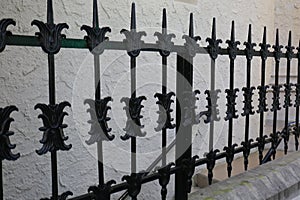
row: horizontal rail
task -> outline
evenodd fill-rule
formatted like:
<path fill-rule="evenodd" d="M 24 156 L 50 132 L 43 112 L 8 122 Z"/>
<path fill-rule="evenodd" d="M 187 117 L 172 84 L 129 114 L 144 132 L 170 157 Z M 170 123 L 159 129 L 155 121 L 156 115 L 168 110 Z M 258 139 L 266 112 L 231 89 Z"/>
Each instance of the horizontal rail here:
<path fill-rule="evenodd" d="M 39 40 L 37 36 L 11 35 L 13 36 L 7 36 L 7 41 L 6 45 L 11 46 L 20 46 L 39 47 L 41 46 Z M 62 43 L 61 48 L 81 49 L 88 49 L 87 41 L 83 39 L 65 38 L 62 39 Z M 100 44 L 102 49 L 109 50 L 127 50 L 125 45 L 123 41 L 105 41 Z M 143 43 L 141 47 L 141 51 L 146 51 L 159 52 L 160 49 L 158 44 L 152 43 Z M 186 47 L 182 45 L 174 45 L 170 52 L 174 52 L 181 54 L 180 53 L 184 54 L 186 51 Z M 196 54 L 208 54 L 208 47 L 200 47 L 196 50 Z M 229 55 L 228 48 L 220 48 L 218 55 Z M 246 54 L 245 50 L 238 49 L 236 54 L 239 56 L 245 56 Z M 254 49 L 253 56 L 260 57 L 262 52 Z M 274 57 L 274 52 L 268 52 L 266 57 Z M 279 54 L 281 58 L 286 58 L 286 54 L 283 52 Z M 291 58 L 298 58 L 298 53 L 293 53 Z"/>

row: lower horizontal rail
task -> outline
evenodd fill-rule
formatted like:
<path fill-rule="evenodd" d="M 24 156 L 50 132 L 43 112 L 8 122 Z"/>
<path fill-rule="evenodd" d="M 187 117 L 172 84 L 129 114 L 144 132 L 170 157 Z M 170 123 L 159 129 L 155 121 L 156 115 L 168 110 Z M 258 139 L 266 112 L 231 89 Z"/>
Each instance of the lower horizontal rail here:
<path fill-rule="evenodd" d="M 126 183 L 122 183 L 112 186 L 111 190 L 111 194 L 112 194 L 123 191 L 128 189 L 128 184 Z M 158 173 L 155 173 L 147 175 L 146 176 L 142 178 L 142 184 L 143 184 L 154 181 L 159 179 L 159 175 Z M 76 197 L 69 199 L 71 200 L 90 200 L 92 199 L 91 194 L 87 194 L 89 193 Z M 203 158 L 196 161 L 196 166 L 199 166 L 207 163 L 207 158 Z M 223 152 L 218 154 L 217 153 L 216 160 L 219 160 L 223 158 L 226 158 L 226 152 Z M 181 170 L 180 166 L 176 166 L 171 169 L 170 174 L 174 174 L 178 171 Z M 239 147 L 234 149 L 234 154 L 242 153 L 243 151 L 243 147 Z M 258 142 L 255 142 L 251 143 L 251 149 L 259 147 L 258 146 Z M 267 138 L 269 139 L 266 139 L 266 144 L 271 143 L 271 138 Z"/>

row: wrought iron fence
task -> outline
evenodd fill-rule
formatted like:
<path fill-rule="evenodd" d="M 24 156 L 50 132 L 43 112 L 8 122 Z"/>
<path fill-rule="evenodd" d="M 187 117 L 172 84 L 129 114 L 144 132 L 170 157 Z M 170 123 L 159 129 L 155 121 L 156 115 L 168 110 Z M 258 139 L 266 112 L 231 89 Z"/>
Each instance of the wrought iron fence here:
<path fill-rule="evenodd" d="M 298 151 L 299 141 L 300 74 L 300 42 L 296 53 L 292 44 L 290 31 L 286 52 L 281 52 L 283 47 L 279 42 L 279 33 L 277 29 L 275 43 L 272 47 L 274 51 L 269 50 L 271 46 L 267 42 L 265 26 L 259 52 L 253 48 L 257 45 L 252 41 L 251 25 L 249 25 L 248 39 L 244 44 L 246 49 L 239 49 L 240 42 L 235 40 L 235 27 L 232 21 L 231 38 L 226 41 L 228 48 L 220 48 L 221 40 L 216 37 L 216 19 L 213 20 L 211 37 L 206 39 L 208 46 L 202 47 L 196 42 L 202 39 L 194 35 L 193 14 L 190 15 L 189 34 L 182 37 L 185 41 L 185 45 L 175 45 L 171 40 L 176 36 L 167 32 L 167 11 L 163 9 L 162 32 L 155 32 L 158 39 L 157 43 L 144 43 L 141 38 L 147 34 L 142 31 L 137 31 L 135 11 L 135 4 L 132 4 L 130 31 L 124 29 L 120 32 L 125 35 L 124 41 L 109 41 L 105 34 L 112 30 L 108 27 L 100 27 L 98 17 L 97 0 L 94 0 L 93 11 L 93 26 L 84 25 L 80 28 L 88 33 L 84 39 L 71 39 L 62 34 L 62 30 L 69 27 L 66 23 L 54 24 L 52 0 L 48 0 L 47 23 L 35 20 L 31 23 L 39 28 L 39 32 L 34 36 L 15 35 L 6 30 L 9 25 L 17 25 L 13 19 L 1 19 L 0 24 L 0 51 L 4 50 L 6 45 L 23 46 L 40 46 L 48 56 L 49 82 L 49 104 L 36 104 L 35 109 L 39 109 L 43 112 L 37 117 L 42 119 L 43 125 L 39 130 L 43 132 L 42 145 L 41 149 L 36 151 L 38 155 L 51 154 L 52 183 L 52 200 L 65 199 L 73 194 L 69 191 L 59 195 L 58 191 L 57 164 L 57 151 L 69 151 L 73 145 L 65 143 L 69 139 L 64 134 L 64 130 L 68 126 L 62 122 L 67 113 L 63 109 L 71 104 L 67 102 L 56 103 L 55 93 L 55 56 L 62 48 L 89 49 L 94 56 L 95 82 L 96 95 L 94 100 L 88 100 L 96 115 L 95 123 L 102 128 L 92 133 L 88 144 L 97 144 L 98 154 L 99 185 L 88 188 L 87 193 L 77 197 L 69 198 L 75 200 L 94 199 L 109 200 L 112 193 L 124 191 L 123 199 L 128 195 L 133 199 L 137 199 L 143 184 L 154 181 L 158 181 L 161 187 L 161 198 L 166 200 L 167 188 L 171 176 L 175 174 L 175 200 L 187 200 L 192 184 L 192 177 L 197 166 L 206 165 L 208 172 L 208 183 L 212 183 L 214 169 L 216 161 L 225 158 L 227 163 L 228 178 L 232 174 L 232 163 L 236 154 L 243 153 L 245 171 L 248 167 L 248 159 L 251 149 L 257 149 L 259 153 L 259 161 L 261 165 L 275 157 L 279 141 L 284 140 L 284 150 L 287 154 L 290 135 L 294 134 L 296 149 Z M 116 136 L 110 134 L 108 111 L 110 108 L 108 104 L 113 98 L 101 96 L 100 65 L 100 58 L 102 53 L 107 50 L 118 50 L 127 51 L 130 58 L 131 82 L 131 97 L 123 98 L 127 117 L 125 132 L 121 139 L 131 141 L 131 174 L 123 177 L 120 183 L 104 177 L 103 142 L 112 142 Z M 136 166 L 136 144 L 139 137 L 146 136 L 142 129 L 141 118 L 142 102 L 146 100 L 146 96 L 138 96 L 137 91 L 136 74 L 137 60 L 141 51 L 159 52 L 162 60 L 162 90 L 154 95 L 159 106 L 159 115 L 157 131 L 161 131 L 162 147 L 162 154 L 149 169 L 153 168 L 162 159 L 162 167 L 153 172 L 138 172 Z M 228 145 L 221 150 L 213 148 L 214 132 L 214 122 L 221 120 L 218 105 L 218 101 L 220 90 L 216 89 L 215 80 L 216 61 L 219 55 L 229 55 L 229 89 L 225 90 L 227 102 L 227 108 L 225 121 L 228 121 Z M 196 114 L 197 95 L 201 92 L 193 88 L 193 59 L 198 54 L 206 54 L 210 56 L 211 63 L 210 70 L 210 89 L 204 92 L 207 96 L 207 110 Z M 9 115 L 14 111 L 18 111 L 17 106 L 9 106 L 0 110 L 0 120 L 1 128 L 0 137 L 1 191 L 0 198 L 3 199 L 2 164 L 3 160 L 17 160 L 21 156 L 10 151 L 16 147 L 10 143 L 10 138 L 14 133 L 10 131 L 10 125 L 13 120 Z M 209 151 L 203 159 L 192 155 L 192 125 L 199 123 L 201 116 L 206 116 L 205 123 L 209 124 Z M 236 97 L 241 90 L 245 99 L 241 116 L 245 118 L 244 140 L 239 144 L 233 144 L 233 121 L 239 117 L 236 108 Z M 282 59 L 287 59 L 286 74 L 286 80 L 284 86 L 284 93 L 285 125 L 282 131 L 278 131 L 277 124 L 277 112 L 281 109 L 280 102 L 279 66 Z M 268 85 L 265 80 L 266 59 L 274 59 L 275 65 L 275 84 L 271 87 L 273 94 L 273 102 L 270 110 L 266 102 Z M 176 91 L 167 93 L 167 79 L 168 57 L 172 53 L 177 53 L 177 64 Z M 234 69 L 237 56 L 246 58 L 246 86 L 240 89 L 234 87 L 235 74 Z M 258 88 L 251 86 L 251 66 L 253 57 L 261 57 L 261 82 Z M 167 163 L 166 156 L 171 147 L 167 147 L 167 129 L 176 129 L 176 139 L 171 145 L 176 147 L 176 158 L 175 163 Z M 257 138 L 249 138 L 250 115 L 259 115 L 260 121 L 260 128 Z M 264 133 L 264 116 L 268 111 L 273 113 L 273 131 L 269 136 Z M 291 61 L 294 59 L 298 60 L 297 83 L 290 83 Z M 257 111 L 252 104 L 254 92 L 257 88 L 259 98 Z M 291 119 L 289 112 L 292 106 L 296 107 L 296 119 Z M 172 107 L 176 96 L 176 111 L 175 124 L 172 116 Z M 263 151 L 267 143 L 271 143 L 271 148 L 264 159 Z M 291 102 L 291 94 L 295 88 L 295 102 Z M 295 121 L 292 129 L 288 122 Z"/>

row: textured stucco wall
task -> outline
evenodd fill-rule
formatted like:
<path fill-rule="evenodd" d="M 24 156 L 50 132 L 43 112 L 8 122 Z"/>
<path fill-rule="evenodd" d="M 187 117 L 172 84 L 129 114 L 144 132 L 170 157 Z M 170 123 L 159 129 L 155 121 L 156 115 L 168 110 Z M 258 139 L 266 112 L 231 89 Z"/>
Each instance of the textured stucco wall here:
<path fill-rule="evenodd" d="M 39 141 L 42 136 L 38 129 L 41 125 L 41 121 L 37 119 L 39 112 L 33 110 L 35 103 L 48 103 L 48 92 L 47 57 L 40 48 L 18 47 L 7 47 L 5 51 L 0 54 L 0 82 L 2 94 L 0 98 L 0 106 L 16 104 L 21 112 L 13 114 L 16 122 L 12 123 L 12 128 L 15 132 L 12 142 L 17 144 L 16 152 L 22 152 L 22 156 L 17 162 L 4 162 L 5 199 L 36 199 L 50 196 L 51 191 L 50 164 L 50 156 L 37 156 L 34 150 L 40 147 Z M 298 25 L 291 21 L 281 24 L 280 20 L 275 20 L 275 12 L 282 13 L 281 8 L 274 8 L 274 1 L 270 0 L 262 1 L 258 0 L 220 1 L 215 0 L 195 1 L 184 1 L 180 0 L 172 1 L 140 0 L 135 2 L 137 7 L 138 29 L 147 31 L 148 35 L 144 40 L 151 43 L 156 40 L 152 34 L 156 31 L 160 31 L 161 13 L 163 7 L 167 8 L 169 30 L 177 34 L 175 44 L 184 44 L 180 36 L 188 32 L 188 13 L 194 12 L 196 34 L 202 37 L 201 45 L 206 45 L 205 38 L 210 36 L 212 17 L 217 17 L 217 25 L 218 37 L 223 39 L 223 44 L 229 38 L 231 21 L 236 20 L 236 39 L 242 41 L 246 40 L 248 24 L 253 23 L 253 41 L 257 43 L 261 42 L 263 25 L 268 27 L 268 39 L 271 44 L 274 39 L 274 27 L 288 26 L 295 29 Z M 68 152 L 62 152 L 58 153 L 59 167 L 59 185 L 61 193 L 67 190 L 73 191 L 75 195 L 84 194 L 89 186 L 97 183 L 97 169 L 95 157 L 95 146 L 87 147 L 84 142 L 88 137 L 89 124 L 87 124 L 88 116 L 86 112 L 87 106 L 82 104 L 84 99 L 93 97 L 93 60 L 88 50 L 77 50 L 63 49 L 56 57 L 56 64 L 57 102 L 68 100 L 72 103 L 72 109 L 67 109 L 70 114 L 65 121 L 69 126 L 65 132 L 70 138 L 68 142 L 73 144 L 73 148 Z M 126 52 L 109 51 L 101 55 L 103 87 L 103 95 L 112 95 L 115 101 L 111 104 L 113 109 L 111 113 L 113 119 L 110 124 L 117 139 L 109 145 L 105 144 L 106 177 L 120 181 L 121 176 L 127 174 L 130 166 L 129 152 L 129 142 L 120 141 L 119 136 L 123 134 L 122 128 L 125 124 L 125 114 L 119 101 L 121 97 L 129 95 L 129 76 L 128 57 Z M 142 53 L 138 60 L 138 94 L 147 96 L 148 100 L 145 104 L 143 123 L 149 135 L 144 139 L 140 139 L 138 143 L 138 150 L 141 154 L 138 159 L 138 170 L 144 169 L 155 159 L 159 152 L 160 142 L 160 134 L 154 133 L 153 129 L 157 118 L 155 100 L 152 95 L 160 90 L 160 86 L 153 83 L 161 81 L 161 76 L 156 74 L 160 67 L 160 57 L 156 54 Z M 29 25 L 33 19 L 46 20 L 46 2 L 34 0 L 21 1 L 17 0 L 0 1 L 0 18 L 14 18 L 17 22 L 17 26 L 9 29 L 18 34 L 33 35 L 37 29 Z M 92 12 L 92 1 L 78 0 L 55 1 L 55 22 L 67 22 L 71 28 L 64 33 L 71 38 L 81 38 L 86 34 L 78 29 L 84 24 L 91 24 Z M 113 32 L 109 34 L 111 40 L 122 40 L 123 36 L 118 33 L 123 28 L 129 28 L 131 0 L 102 0 L 99 4 L 99 9 L 101 25 L 111 26 Z M 209 78 L 209 61 L 207 56 L 196 56 L 195 61 L 195 88 L 202 91 L 201 99 L 198 105 L 200 110 L 204 110 L 206 103 L 203 91 L 208 88 Z M 207 127 L 202 120 L 200 125 L 195 126 L 194 154 L 203 155 L 207 150 Z M 224 57 L 219 57 L 217 71 L 217 87 L 223 90 L 228 87 L 228 59 Z M 227 142 L 227 124 L 222 120 L 216 125 L 215 148 L 222 148 Z M 149 192 L 151 190 L 159 191 L 158 182 L 144 185 L 140 199 L 159 199 L 159 193 Z M 237 59 L 236 74 L 236 87 L 244 87 L 245 59 Z M 244 118 L 235 121 L 234 141 L 241 141 L 243 137 Z M 174 54 L 170 58 L 169 82 L 170 90 L 174 90 L 174 78 L 175 58 Z M 258 58 L 253 64 L 253 85 L 258 85 L 260 70 Z M 257 117 L 252 117 L 251 130 L 255 138 L 258 130 Z M 220 112 L 223 119 L 225 111 L 225 96 L 222 92 L 220 102 Z M 170 183 L 168 195 L 173 196 L 173 187 Z M 169 141 L 173 138 L 174 132 L 170 131 Z M 238 99 L 240 106 L 243 98 L 241 94 Z M 168 159 L 173 160 L 173 152 Z M 291 5 L 295 3 L 300 1 L 290 1 Z"/>

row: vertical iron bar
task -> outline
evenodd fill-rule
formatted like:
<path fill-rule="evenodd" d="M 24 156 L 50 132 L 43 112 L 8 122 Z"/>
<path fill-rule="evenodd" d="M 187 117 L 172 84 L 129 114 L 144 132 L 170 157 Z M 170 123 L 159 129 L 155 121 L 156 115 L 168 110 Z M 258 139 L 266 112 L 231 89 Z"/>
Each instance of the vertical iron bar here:
<path fill-rule="evenodd" d="M 2 161 L 0 158 L 0 200 L 3 200 L 4 199 L 3 194 L 4 196 L 3 191 L 3 173 L 2 169 L 3 165 L 2 166 Z"/>
<path fill-rule="evenodd" d="M 276 39 L 274 47 L 273 45 L 274 50 L 275 66 L 275 84 L 273 88 L 274 90 L 274 94 L 273 110 L 272 108 L 273 114 L 273 129 L 271 137 L 272 137 L 272 147 L 274 152 L 273 155 L 273 159 L 275 159 L 276 151 L 276 147 L 278 138 L 277 127 L 277 113 L 279 109 L 280 111 L 279 102 L 279 95 L 280 91 L 279 80 L 279 72 L 280 60 L 280 56 L 282 45 L 279 44 L 279 31 L 277 28 L 276 33 Z"/>
<path fill-rule="evenodd" d="M 229 54 L 230 63 L 229 82 L 229 90 L 224 90 L 227 94 L 227 108 L 225 120 L 228 120 L 228 146 L 223 148 L 226 152 L 226 157 L 227 167 L 228 177 L 231 177 L 232 167 L 232 163 L 234 159 L 234 148 L 238 145 L 236 144 L 232 144 L 233 130 L 233 119 L 234 119 L 238 118 L 235 107 L 236 103 L 236 99 L 237 95 L 236 96 L 236 92 L 240 91 L 238 89 L 234 89 L 234 73 L 235 61 L 237 53 L 238 47 L 237 47 L 240 43 L 239 41 L 235 41 L 235 30 L 234 21 L 232 21 L 231 33 L 231 37 L 230 40 L 227 40 L 228 45 L 227 49 Z"/>
<path fill-rule="evenodd" d="M 167 58 L 166 56 L 162 56 L 162 93 L 163 95 L 167 94 Z M 162 131 L 162 166 L 166 166 L 166 151 L 167 139 L 166 132 L 167 132 L 166 128 L 163 128 Z M 166 9 L 163 9 L 162 29 L 162 34 L 167 34 L 167 22 Z"/>
<path fill-rule="evenodd" d="M 246 75 L 246 87 L 243 88 L 245 100 L 244 101 L 244 113 L 242 113 L 242 116 L 245 116 L 245 140 L 241 143 L 243 146 L 244 165 L 244 169 L 247 170 L 248 168 L 248 159 L 250 152 L 251 147 L 250 146 L 253 141 L 253 139 L 249 139 L 250 118 L 251 117 L 249 116 L 254 114 L 252 104 L 252 98 L 254 87 L 251 88 L 251 64 L 253 57 L 254 46 L 256 46 L 256 44 L 252 42 L 252 38 L 251 34 L 252 30 L 251 24 L 249 24 L 248 33 L 248 40 L 244 44 L 246 47 L 245 51 L 246 53 L 247 64 Z"/>
<path fill-rule="evenodd" d="M 261 74 L 260 97 L 259 108 L 257 112 L 260 113 L 260 117 L 259 134 L 259 140 L 262 144 L 262 146 L 263 147 L 259 148 L 259 158 L 261 164 L 261 162 L 263 157 L 264 141 L 265 136 L 264 135 L 264 112 L 268 111 L 265 96 L 266 98 L 266 90 L 268 86 L 265 86 L 265 72 L 266 64 L 268 49 L 270 46 L 271 45 L 267 44 L 266 36 L 267 38 L 266 27 L 264 27 L 263 38 L 263 40 L 261 44 L 260 42 L 261 51 L 260 49 L 261 59 Z"/>
<path fill-rule="evenodd" d="M 132 98 L 136 98 L 136 59 L 135 57 L 131 57 L 131 96 Z M 137 162 L 136 153 L 136 137 L 131 137 L 131 169 L 132 173 L 136 173 Z"/>
<path fill-rule="evenodd" d="M 54 54 L 48 54 L 48 58 L 49 74 L 49 101 L 50 105 L 55 105 L 55 67 Z M 51 160 L 52 178 L 52 196 L 54 200 L 57 200 L 58 198 L 58 188 L 57 161 L 57 153 L 58 152 L 55 151 L 51 152 Z"/>
<path fill-rule="evenodd" d="M 100 101 L 101 99 L 101 90 L 100 71 L 100 59 L 99 55 L 94 54 L 94 74 L 95 88 L 96 90 L 95 95 L 95 99 L 96 101 Z M 97 147 L 98 165 L 98 171 L 99 185 L 103 185 L 104 183 L 104 177 L 103 158 L 103 144 L 102 140 L 97 142 Z"/>
<path fill-rule="evenodd" d="M 210 86 L 210 91 L 213 92 L 215 91 L 215 60 L 213 59 L 211 59 L 211 69 Z M 214 122 L 215 120 L 214 119 L 210 121 L 209 139 L 209 151 L 207 152 L 211 152 L 213 149 L 214 133 Z M 212 116 L 214 116 L 214 113 L 212 113 Z"/>
<path fill-rule="evenodd" d="M 297 101 L 295 105 L 296 107 L 296 129 L 297 133 L 295 135 L 296 150 L 298 151 L 299 143 L 298 139 L 299 137 L 299 104 L 297 100 L 299 99 L 296 99 L 296 101 Z M 297 49 L 298 49 L 298 63 L 297 80 L 297 86 L 295 87 L 299 88 L 300 82 L 300 42 L 299 40 L 299 45 Z M 297 98 L 299 96 L 299 92 L 300 92 L 297 88 L 296 90 L 296 94 Z"/>
<path fill-rule="evenodd" d="M 286 47 L 287 51 L 286 52 L 287 62 L 286 81 L 285 85 L 286 87 L 286 101 L 284 106 L 285 108 L 285 129 L 284 134 L 285 132 L 284 139 L 284 153 L 287 154 L 289 137 L 289 121 L 289 107 L 291 106 L 290 97 L 290 74 L 291 62 L 292 58 L 291 56 L 293 48 L 291 43 L 292 41 L 291 35 L 291 31 L 289 31 L 288 45 Z"/>
<path fill-rule="evenodd" d="M 163 75 L 162 82 L 162 94 L 166 94 L 167 90 L 167 58 L 168 57 L 164 56 L 162 58 L 162 77 Z M 166 166 L 166 144 L 167 146 L 166 128 L 163 128 L 162 131 L 162 166 Z"/>
<path fill-rule="evenodd" d="M 96 101 L 100 101 L 101 99 L 101 89 L 100 70 L 100 55 L 96 54 L 94 54 L 94 67 L 95 95 L 95 99 Z M 97 142 L 97 146 L 98 166 L 98 172 L 99 186 L 104 185 L 104 176 L 103 157 L 103 142 L 102 140 Z M 97 0 L 94 0 L 93 3 L 93 28 L 99 28 L 99 22 L 98 9 Z"/>

